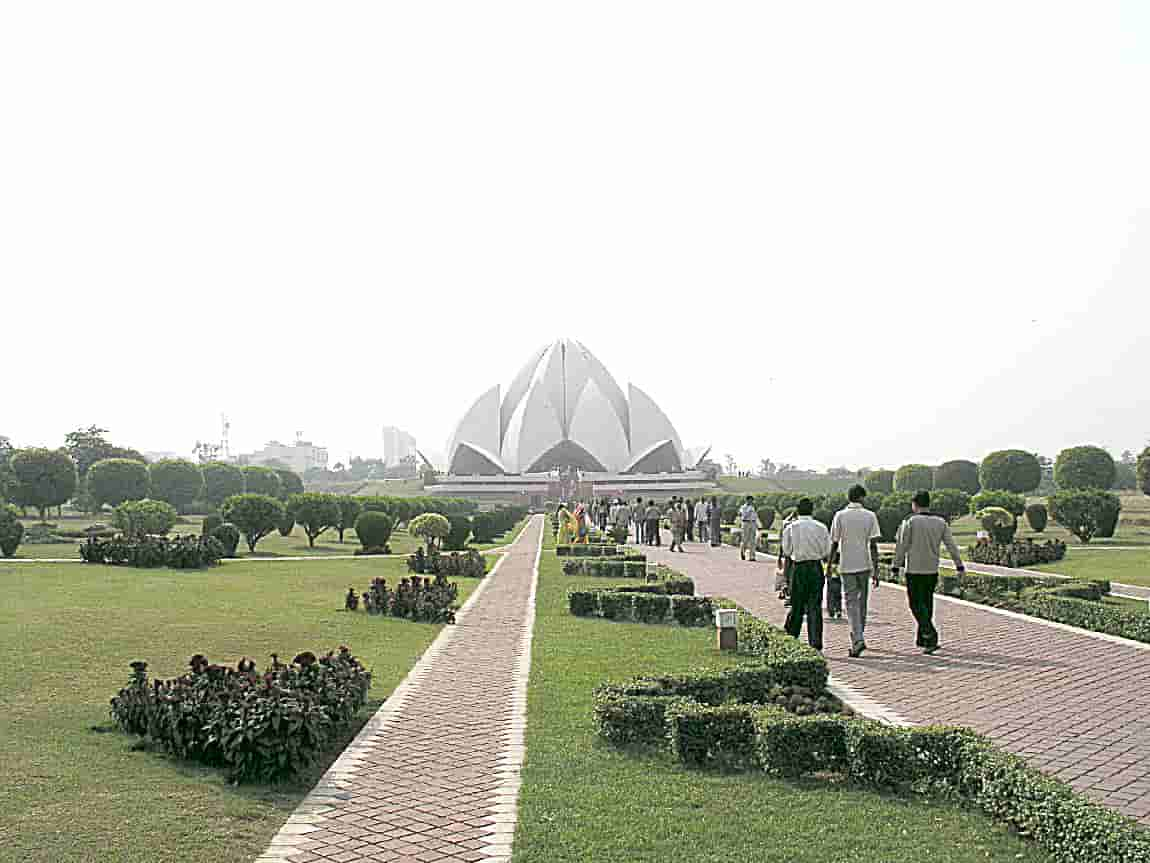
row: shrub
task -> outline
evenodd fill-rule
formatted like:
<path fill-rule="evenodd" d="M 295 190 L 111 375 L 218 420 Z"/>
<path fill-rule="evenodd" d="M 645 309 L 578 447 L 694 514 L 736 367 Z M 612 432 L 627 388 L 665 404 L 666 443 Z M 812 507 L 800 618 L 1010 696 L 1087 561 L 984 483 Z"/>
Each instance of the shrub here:
<path fill-rule="evenodd" d="M 1065 624 L 1150 644 L 1150 615 L 1143 611 L 1075 597 L 1060 595 L 1053 590 L 1035 590 L 1023 595 L 1020 610 L 1027 614 Z M 1064 589 L 1069 585 L 1059 585 Z"/>
<path fill-rule="evenodd" d="M 455 622 L 455 606 L 458 596 L 458 585 L 447 581 L 444 573 L 439 573 L 432 579 L 415 575 L 402 579 L 396 586 L 395 591 L 389 589 L 385 579 L 378 577 L 373 580 L 370 590 L 363 594 L 364 608 L 369 615 L 385 615 L 419 622 L 451 624 Z M 351 606 L 346 600 L 344 605 Z"/>
<path fill-rule="evenodd" d="M 15 553 L 24 535 L 24 527 L 18 518 L 18 514 L 15 508 L 0 502 L 0 556 L 11 558 Z"/>
<path fill-rule="evenodd" d="M 894 491 L 894 483 L 895 475 L 893 471 L 887 470 L 875 470 L 867 473 L 863 481 L 865 486 L 870 494 L 878 493 L 883 494 L 889 494 Z"/>
<path fill-rule="evenodd" d="M 216 565 L 224 554 L 224 549 L 220 542 L 212 537 L 190 535 L 171 537 L 141 534 L 123 536 L 105 540 L 92 536 L 80 548 L 81 558 L 87 563 L 128 566 L 146 568 L 166 566 L 177 569 L 199 569 Z"/>
<path fill-rule="evenodd" d="M 292 495 L 288 500 L 286 510 L 294 520 L 303 528 L 308 539 L 309 547 L 314 547 L 315 539 L 324 532 L 338 524 L 341 515 L 338 495 L 306 492 Z"/>
<path fill-rule="evenodd" d="M 973 562 L 1000 566 L 1025 568 L 1036 564 L 1054 562 L 1064 559 L 1066 549 L 1065 543 L 1057 539 L 1038 544 L 1029 539 L 1023 541 L 1014 541 L 1007 543 L 978 542 L 968 551 Z"/>
<path fill-rule="evenodd" d="M 568 591 L 568 598 L 569 610 L 572 615 L 585 617 L 598 615 L 598 591 Z"/>
<path fill-rule="evenodd" d="M 1032 531 L 1040 533 L 1044 531 L 1048 522 L 1048 513 L 1046 505 L 1041 503 L 1035 503 L 1027 506 L 1025 512 L 1027 521 Z"/>
<path fill-rule="evenodd" d="M 1096 536 L 1100 538 L 1113 538 L 1119 523 L 1121 508 L 1121 498 L 1116 495 L 1111 494 L 1105 505 Z"/>
<path fill-rule="evenodd" d="M 745 612 L 738 614 L 738 650 L 740 654 L 752 655 L 760 658 L 773 675 L 773 682 L 781 685 L 802 686 L 821 691 L 826 687 L 828 672 L 826 661 L 817 651 L 789 636 L 782 630 Z"/>
<path fill-rule="evenodd" d="M 243 535 L 250 552 L 254 552 L 259 540 L 274 531 L 284 516 L 284 507 L 277 499 L 267 495 L 247 493 L 228 498 L 223 505 L 221 514 L 226 521 L 235 525 Z"/>
<path fill-rule="evenodd" d="M 1115 465 L 1116 474 L 1112 489 L 1122 491 L 1132 491 L 1137 490 L 1138 484 L 1135 464 L 1129 464 L 1118 461 Z"/>
<path fill-rule="evenodd" d="M 241 468 L 244 482 L 244 494 L 262 495 L 278 499 L 282 494 L 283 486 L 280 478 L 274 469 L 261 466 L 250 465 Z"/>
<path fill-rule="evenodd" d="M 251 660 L 243 659 L 235 670 L 212 664 L 200 654 L 192 658 L 190 672 L 174 679 L 148 681 L 146 662 L 133 662 L 130 683 L 111 700 L 111 716 L 125 733 L 145 735 L 172 755 L 227 769 L 235 781 L 279 779 L 296 775 L 336 742 L 343 730 L 365 704 L 372 676 L 343 646 L 339 651 L 317 659 L 310 651 L 298 655 L 288 667 L 272 654 L 273 664 L 261 674 Z"/>
<path fill-rule="evenodd" d="M 1042 469 L 1037 457 L 1033 454 L 1020 450 L 1003 450 L 990 453 L 985 457 L 979 469 L 979 479 L 983 490 L 1003 490 L 1024 494 L 1037 489 L 1042 479 Z"/>
<path fill-rule="evenodd" d="M 829 528 L 832 523 L 835 513 L 846 507 L 848 501 L 846 495 L 842 493 L 832 493 L 818 497 L 815 501 L 814 518 Z"/>
<path fill-rule="evenodd" d="M 393 531 L 394 523 L 391 517 L 381 512 L 369 511 L 360 514 L 355 521 L 354 526 L 363 550 L 374 549 L 384 550 L 389 548 L 389 541 Z"/>
<path fill-rule="evenodd" d="M 1009 544 L 1013 542 L 1017 527 L 1017 519 L 1012 513 L 1001 507 L 988 507 L 980 511 L 976 515 L 983 529 L 989 532 L 995 543 L 1002 544 Z"/>
<path fill-rule="evenodd" d="M 429 551 L 436 546 L 438 542 L 448 536 L 452 527 L 445 516 L 435 513 L 426 512 L 410 520 L 408 530 L 411 535 L 424 539 Z"/>
<path fill-rule="evenodd" d="M 204 493 L 204 481 L 203 472 L 199 466 L 189 461 L 181 459 L 162 459 L 147 466 L 148 479 L 151 497 L 169 503 L 180 512 L 187 512 Z"/>
<path fill-rule="evenodd" d="M 972 514 L 991 507 L 1000 507 L 1005 509 L 1016 517 L 1021 517 L 1025 511 L 1026 499 L 1022 494 L 1000 490 L 987 490 L 973 496 L 970 502 L 970 510 Z"/>
<path fill-rule="evenodd" d="M 471 534 L 471 520 L 468 516 L 460 514 L 452 514 L 447 517 L 450 526 L 448 534 L 443 540 L 442 546 L 444 550 L 457 551 L 464 549 Z"/>
<path fill-rule="evenodd" d="M 201 523 L 201 535 L 211 535 L 217 527 L 223 524 L 223 519 L 217 514 L 213 513 L 205 516 Z"/>
<path fill-rule="evenodd" d="M 967 514 L 969 510 L 971 496 L 965 491 L 954 488 L 936 488 L 931 494 L 931 502 L 930 511 L 941 516 L 949 523 L 955 519 Z"/>
<path fill-rule="evenodd" d="M 1054 469 L 1054 480 L 1060 490 L 1087 489 L 1109 490 L 1114 483 L 1116 472 L 1114 460 L 1106 450 L 1096 446 L 1087 445 L 1064 449 L 1057 457 Z"/>
<path fill-rule="evenodd" d="M 122 503 L 116 508 L 114 518 L 116 526 L 128 536 L 157 535 L 165 535 L 169 533 L 178 520 L 178 515 L 174 507 L 163 501 L 145 499 Z M 99 462 L 91 468 L 95 471 Z"/>
<path fill-rule="evenodd" d="M 1117 521 L 1117 513 L 1120 509 L 1120 502 L 1116 495 L 1103 491 L 1093 490 L 1066 490 L 1057 492 L 1049 498 L 1050 514 L 1054 521 L 1068 530 L 1084 543 L 1088 543 L 1103 528 L 1108 525 L 1111 519 Z"/>
<path fill-rule="evenodd" d="M 884 497 L 882 504 L 877 513 L 883 542 L 894 542 L 899 528 L 904 520 L 912 514 L 911 501 L 912 495 L 907 492 L 895 492 Z"/>
<path fill-rule="evenodd" d="M 1136 473 L 1138 488 L 1146 495 L 1150 495 L 1150 446 L 1147 446 L 1140 454 L 1137 459 L 1136 466 Z"/>
<path fill-rule="evenodd" d="M 894 490 L 913 493 L 919 490 L 929 490 L 933 488 L 934 472 L 932 467 L 920 464 L 910 464 L 900 467 L 894 474 Z"/>
<path fill-rule="evenodd" d="M 340 495 L 337 499 L 337 504 L 339 508 L 339 518 L 335 525 L 341 544 L 344 540 L 345 531 L 354 527 L 363 508 L 359 499 L 349 495 Z M 396 520 L 393 515 L 390 523 L 394 526 Z M 387 536 L 390 537 L 390 529 Z"/>
<path fill-rule="evenodd" d="M 492 541 L 499 532 L 497 520 L 492 514 L 486 513 L 476 513 L 471 520 L 471 530 L 474 541 L 478 543 L 486 543 Z"/>
<path fill-rule="evenodd" d="M 670 596 L 647 593 L 641 593 L 634 596 L 633 603 L 634 617 L 637 622 L 654 624 L 663 623 L 666 619 L 671 607 L 672 600 Z"/>
<path fill-rule="evenodd" d="M 672 615 L 675 622 L 682 626 L 693 627 L 709 626 L 713 621 L 714 606 L 710 598 L 702 596 L 684 595 L 677 595 L 672 597 Z"/>
<path fill-rule="evenodd" d="M 599 688 L 594 697 L 594 721 L 599 735 L 616 746 L 665 746 L 667 742 L 666 725 L 666 712 L 684 702 L 664 695 L 621 694 L 610 688 Z"/>
<path fill-rule="evenodd" d="M 210 462 L 203 465 L 202 470 L 204 485 L 204 496 L 208 503 L 218 509 L 227 498 L 244 493 L 244 475 L 241 469 L 234 465 L 222 462 Z"/>
<path fill-rule="evenodd" d="M 760 507 L 757 511 L 760 522 L 760 528 L 764 530 L 769 530 L 772 526 L 775 520 L 776 512 L 772 506 Z M 626 536 L 621 540 L 617 540 L 621 544 L 626 541 Z"/>
<path fill-rule="evenodd" d="M 610 620 L 628 621 L 633 619 L 634 594 L 610 591 L 599 591 L 599 612 L 601 617 Z"/>
<path fill-rule="evenodd" d="M 971 495 L 978 493 L 981 489 L 979 477 L 979 467 L 976 463 L 965 460 L 954 460 L 943 463 L 934 469 L 933 487 L 937 489 L 957 489 Z"/>
<path fill-rule="evenodd" d="M 10 493 L 11 502 L 21 507 L 27 506 L 37 508 L 42 522 L 46 519 L 47 512 L 50 507 L 62 506 L 75 494 L 77 486 L 77 475 L 75 462 L 65 450 L 51 450 L 39 448 L 17 450 L 10 458 L 9 467 L 15 487 Z"/>
<path fill-rule="evenodd" d="M 847 741 L 848 720 L 834 715 L 796 716 L 777 708 L 768 708 L 755 714 L 755 727 L 752 739 L 756 741 L 759 763 L 767 772 L 786 777 L 797 777 L 805 774 L 821 772 L 844 772 L 849 764 Z M 735 741 L 743 741 L 740 734 Z"/>
<path fill-rule="evenodd" d="M 684 764 L 695 767 L 747 768 L 756 764 L 756 709 L 746 704 L 705 705 L 691 700 L 677 700 L 666 708 L 664 716 L 672 753 Z"/>
<path fill-rule="evenodd" d="M 221 544 L 223 551 L 223 556 L 227 558 L 234 558 L 241 536 L 239 528 L 235 525 L 229 522 L 223 522 L 212 530 L 210 535 L 217 540 Z"/>
<path fill-rule="evenodd" d="M 414 554 L 408 557 L 407 564 L 409 571 L 419 574 L 443 574 L 451 576 L 457 576 L 481 578 L 486 575 L 486 560 L 478 551 L 471 549 L 464 553 L 454 552 L 442 555 L 435 547 L 425 554 L 423 548 L 418 548 Z"/>

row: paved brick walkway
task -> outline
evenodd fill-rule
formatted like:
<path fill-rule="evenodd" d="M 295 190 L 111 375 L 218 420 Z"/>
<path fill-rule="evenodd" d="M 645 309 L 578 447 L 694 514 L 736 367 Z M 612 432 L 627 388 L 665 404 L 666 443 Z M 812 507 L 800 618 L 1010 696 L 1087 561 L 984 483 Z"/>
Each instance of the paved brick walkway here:
<path fill-rule="evenodd" d="M 313 863 L 502 861 L 510 859 L 521 763 L 535 585 L 543 519 L 535 517 L 460 613 L 456 624 L 445 628 L 420 661 L 290 818 L 257 863 Z"/>
<path fill-rule="evenodd" d="M 845 619 L 824 622 L 824 645 L 834 678 L 914 723 L 967 724 L 1098 800 L 1150 824 L 1150 661 L 1150 648 L 1114 641 L 957 601 L 938 599 L 935 616 L 943 650 L 929 658 L 914 647 L 914 628 L 903 588 L 885 583 L 872 593 L 867 631 L 868 651 L 859 659 L 848 658 L 849 628 Z M 760 554 L 756 563 L 742 563 L 735 547 L 712 548 L 690 543 L 683 554 L 648 548 L 649 556 L 693 577 L 700 592 L 724 595 L 779 625 L 785 619 L 785 609 L 774 593 L 775 560 Z"/>

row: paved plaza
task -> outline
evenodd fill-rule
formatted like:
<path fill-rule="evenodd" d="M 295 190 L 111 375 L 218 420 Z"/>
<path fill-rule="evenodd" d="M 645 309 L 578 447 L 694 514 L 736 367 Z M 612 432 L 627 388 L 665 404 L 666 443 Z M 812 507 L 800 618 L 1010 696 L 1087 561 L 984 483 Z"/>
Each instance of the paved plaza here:
<path fill-rule="evenodd" d="M 859 659 L 848 658 L 849 628 L 845 618 L 824 621 L 824 645 L 833 678 L 911 722 L 969 725 L 1090 796 L 1150 824 L 1150 726 L 1143 720 L 1150 712 L 1150 647 L 944 598 L 937 599 L 935 617 L 941 636 L 942 651 L 928 658 L 915 648 L 914 626 L 903 587 L 885 583 L 872 593 L 867 630 L 868 651 Z M 737 548 L 687 544 L 684 554 L 645 546 L 650 559 L 665 563 L 694 578 L 699 593 L 727 596 L 757 614 L 781 626 L 786 610 L 774 593 L 775 558 L 760 554 L 756 563 L 740 561 Z"/>
<path fill-rule="evenodd" d="M 279 832 L 257 863 L 446 863 L 452 861 L 502 861 L 510 858 L 523 745 L 535 584 L 543 518 L 536 515 L 459 614 L 456 625 L 446 626 L 402 685 L 390 697 Z"/>

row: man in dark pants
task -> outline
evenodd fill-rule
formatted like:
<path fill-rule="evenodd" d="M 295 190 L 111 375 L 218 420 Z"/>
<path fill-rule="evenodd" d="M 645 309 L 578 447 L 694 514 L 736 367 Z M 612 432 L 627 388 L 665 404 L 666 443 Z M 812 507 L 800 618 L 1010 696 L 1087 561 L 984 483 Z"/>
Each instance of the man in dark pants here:
<path fill-rule="evenodd" d="M 940 543 L 945 545 L 960 575 L 966 571 L 948 523 L 942 517 L 929 512 L 930 496 L 926 490 L 916 493 L 912 501 L 912 515 L 903 522 L 898 531 L 896 550 L 891 572 L 895 577 L 905 565 L 907 592 L 910 609 L 917 623 L 916 645 L 927 654 L 934 654 L 939 648 L 939 635 L 933 623 L 934 592 L 938 581 L 940 550 Z"/>
<path fill-rule="evenodd" d="M 661 518 L 661 512 L 652 498 L 645 512 L 645 541 L 647 545 L 661 546 L 660 522 Z"/>
<path fill-rule="evenodd" d="M 645 509 L 642 498 L 637 498 L 633 514 L 636 532 L 636 544 L 644 544 L 645 540 Z"/>
<path fill-rule="evenodd" d="M 783 529 L 781 540 L 782 554 L 791 561 L 791 607 L 785 623 L 785 630 L 794 638 L 799 638 L 805 617 L 807 624 L 808 643 L 817 650 L 822 651 L 822 610 L 824 579 L 823 561 L 830 557 L 831 545 L 830 535 L 826 526 L 813 518 L 813 501 L 809 498 L 802 498 L 797 505 L 797 518 Z"/>
<path fill-rule="evenodd" d="M 722 545 L 721 508 L 719 498 L 710 498 L 709 503 L 708 515 L 709 521 L 709 525 L 710 543 L 712 547 L 718 547 Z"/>

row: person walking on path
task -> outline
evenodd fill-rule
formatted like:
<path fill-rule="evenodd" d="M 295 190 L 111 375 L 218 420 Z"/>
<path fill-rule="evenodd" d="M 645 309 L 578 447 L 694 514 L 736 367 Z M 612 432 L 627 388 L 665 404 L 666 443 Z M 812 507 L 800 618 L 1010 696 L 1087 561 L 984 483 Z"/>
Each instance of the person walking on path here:
<path fill-rule="evenodd" d="M 722 511 L 718 499 L 712 498 L 708 500 L 708 507 L 707 511 L 709 524 L 710 543 L 712 547 L 719 547 L 722 543 L 722 527 L 721 523 L 722 515 Z"/>
<path fill-rule="evenodd" d="M 632 519 L 630 507 L 626 503 L 624 499 L 618 498 L 613 509 L 612 526 L 618 534 L 620 532 L 625 543 Z"/>
<path fill-rule="evenodd" d="M 866 648 L 865 634 L 870 586 L 878 587 L 878 543 L 881 531 L 876 515 L 862 505 L 867 493 L 863 486 L 855 485 L 848 491 L 848 507 L 835 513 L 830 530 L 831 546 L 830 563 L 838 565 L 846 600 L 846 612 L 851 632 L 850 657 L 859 657 Z"/>
<path fill-rule="evenodd" d="M 930 513 L 930 493 L 924 490 L 916 493 L 912 501 L 912 515 L 903 522 L 898 531 L 895 555 L 891 568 L 892 575 L 896 578 L 905 565 L 908 602 L 917 624 L 916 645 L 929 655 L 939 650 L 939 634 L 933 623 L 934 592 L 938 581 L 940 550 L 940 544 L 945 545 L 960 576 L 965 573 L 965 568 L 948 523 L 940 516 Z"/>
<path fill-rule="evenodd" d="M 800 636 L 804 620 L 806 618 L 808 643 L 820 652 L 823 647 L 823 631 L 822 610 L 824 579 L 823 561 L 829 558 L 831 550 L 830 534 L 826 526 L 813 518 L 813 500 L 804 497 L 797 504 L 797 518 L 784 528 L 781 541 L 783 555 L 788 559 L 791 576 L 791 607 L 785 622 L 785 631 L 796 639 Z"/>
<path fill-rule="evenodd" d="M 686 539 L 691 542 L 695 542 L 694 529 L 693 508 L 694 504 L 693 500 L 687 499 L 684 504 Z"/>
<path fill-rule="evenodd" d="M 660 529 L 660 520 L 661 514 L 659 509 L 652 499 L 645 511 L 645 540 L 647 545 L 661 546 Z"/>
<path fill-rule="evenodd" d="M 696 528 L 696 532 L 701 543 L 705 543 L 708 541 L 707 532 L 707 507 L 705 499 L 701 498 L 695 503 L 692 515 Z"/>
<path fill-rule="evenodd" d="M 685 504 L 681 502 L 673 503 L 670 513 L 672 536 L 671 551 L 675 551 L 684 552 L 683 544 L 687 523 L 686 508 Z"/>
<path fill-rule="evenodd" d="M 753 505 L 753 497 L 748 495 L 738 512 L 741 528 L 740 558 L 746 560 L 755 561 L 759 522 L 759 517 Z"/>
<path fill-rule="evenodd" d="M 632 512 L 632 517 L 634 521 L 636 537 L 635 542 L 640 545 L 644 544 L 645 511 L 642 498 L 637 498 L 634 508 Z"/>

